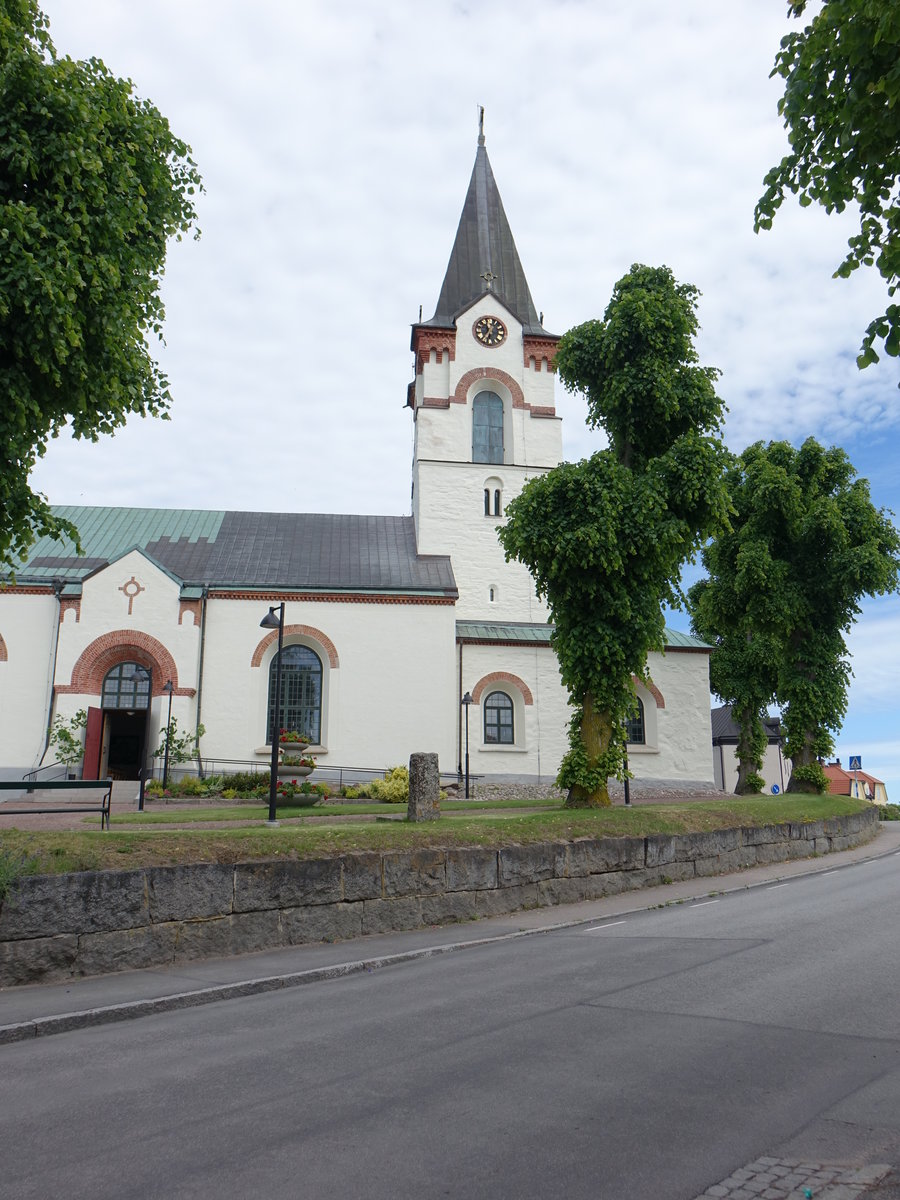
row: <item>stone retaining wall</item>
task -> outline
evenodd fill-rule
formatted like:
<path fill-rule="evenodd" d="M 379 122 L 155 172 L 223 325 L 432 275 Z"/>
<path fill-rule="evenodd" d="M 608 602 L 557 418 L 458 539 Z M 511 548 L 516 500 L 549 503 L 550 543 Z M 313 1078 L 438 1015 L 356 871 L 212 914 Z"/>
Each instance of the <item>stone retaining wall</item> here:
<path fill-rule="evenodd" d="M 520 909 L 581 901 L 668 882 L 847 849 L 873 839 L 879 826 L 875 808 L 857 814 L 811 823 L 721 830 L 687 835 L 585 839 L 488 849 L 467 848 L 357 853 L 321 860 L 160 867 L 131 871 L 24 877 L 14 885 L 0 908 L 0 987 L 160 965 L 505 914 Z"/>

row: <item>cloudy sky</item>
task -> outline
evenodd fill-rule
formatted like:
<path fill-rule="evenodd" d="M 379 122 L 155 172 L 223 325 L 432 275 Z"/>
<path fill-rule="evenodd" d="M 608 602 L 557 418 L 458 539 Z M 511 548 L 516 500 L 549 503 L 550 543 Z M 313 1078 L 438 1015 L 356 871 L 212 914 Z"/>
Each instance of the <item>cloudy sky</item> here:
<path fill-rule="evenodd" d="M 791 28 L 781 0 L 735 0 L 715 6 L 700 0 L 481 0 L 258 0 L 252 7 L 236 0 L 43 0 L 57 50 L 77 58 L 97 56 L 166 114 L 175 133 L 191 145 L 207 189 L 198 206 L 202 237 L 171 246 L 165 279 L 166 343 L 158 352 L 174 392 L 172 421 L 134 420 L 114 438 L 94 445 L 61 438 L 52 444 L 32 481 L 55 503 L 407 514 L 413 429 L 404 394 L 412 373 L 408 326 L 433 312 L 474 160 L 478 104 L 484 105 L 488 151 L 536 305 L 554 333 L 603 313 L 615 281 L 635 262 L 670 265 L 677 278 L 700 287 L 701 361 L 721 369 L 720 391 L 728 406 L 727 441 L 736 451 L 757 438 L 818 439 L 844 446 L 879 504 L 900 512 L 895 448 L 900 418 L 897 359 L 859 373 L 854 362 L 863 330 L 885 303 L 884 284 L 872 271 L 832 280 L 855 220 L 786 204 L 770 233 L 753 234 L 753 209 L 766 171 L 787 149 L 777 110 L 780 82 L 768 78 L 779 40 Z M 855 677 L 838 754 L 858 753 L 900 801 L 897 677 L 900 672 L 900 600 L 870 600 L 851 638 Z M 584 424 L 584 403 L 559 391 L 566 458 L 580 458 L 600 445 Z"/>

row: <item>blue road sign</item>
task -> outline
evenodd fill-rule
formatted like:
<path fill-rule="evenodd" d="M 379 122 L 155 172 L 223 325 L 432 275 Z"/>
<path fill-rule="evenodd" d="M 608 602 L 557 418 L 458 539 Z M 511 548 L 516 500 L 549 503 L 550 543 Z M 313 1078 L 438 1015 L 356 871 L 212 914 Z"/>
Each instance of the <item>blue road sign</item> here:
<path fill-rule="evenodd" d="M 778 795 L 780 791 L 779 785 L 773 783 L 771 790 L 773 795 Z"/>
<path fill-rule="evenodd" d="M 851 755 L 849 758 L 849 770 L 853 771 L 857 771 L 861 770 L 861 756 L 855 756 Z"/>

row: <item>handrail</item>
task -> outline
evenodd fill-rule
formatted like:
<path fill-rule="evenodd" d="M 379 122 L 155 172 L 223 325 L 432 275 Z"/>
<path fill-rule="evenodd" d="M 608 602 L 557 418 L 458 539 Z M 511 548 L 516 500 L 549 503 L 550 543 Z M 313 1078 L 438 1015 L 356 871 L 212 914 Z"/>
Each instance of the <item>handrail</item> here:
<path fill-rule="evenodd" d="M 25 773 L 22 777 L 23 781 L 36 779 L 37 775 L 42 771 L 47 771 L 51 770 L 55 767 L 61 767 L 67 771 L 68 764 L 61 762 L 54 763 L 45 765 L 31 770 Z"/>

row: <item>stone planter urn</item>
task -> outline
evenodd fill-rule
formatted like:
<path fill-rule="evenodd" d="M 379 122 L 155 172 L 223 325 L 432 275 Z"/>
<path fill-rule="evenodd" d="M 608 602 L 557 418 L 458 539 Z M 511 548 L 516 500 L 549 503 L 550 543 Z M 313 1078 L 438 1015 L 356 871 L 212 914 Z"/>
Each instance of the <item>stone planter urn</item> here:
<path fill-rule="evenodd" d="M 312 766 L 292 766 L 279 763 L 277 770 L 277 774 L 279 778 L 304 778 L 311 774 L 314 769 Z"/>

